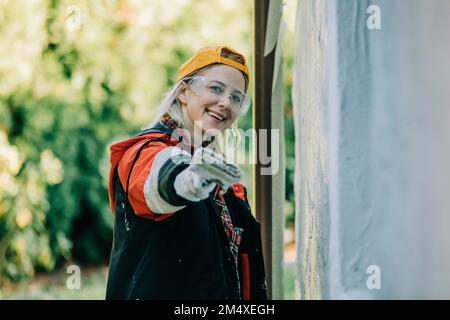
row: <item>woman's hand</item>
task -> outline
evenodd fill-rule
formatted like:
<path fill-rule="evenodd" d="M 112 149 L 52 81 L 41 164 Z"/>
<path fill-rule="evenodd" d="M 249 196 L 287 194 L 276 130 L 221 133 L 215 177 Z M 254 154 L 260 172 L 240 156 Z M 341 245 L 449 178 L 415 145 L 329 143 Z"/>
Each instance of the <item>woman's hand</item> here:
<path fill-rule="evenodd" d="M 197 202 L 206 199 L 213 190 L 216 185 L 216 183 L 209 181 L 204 178 L 198 173 L 192 170 L 192 165 L 191 165 L 177 175 L 174 182 L 174 188 L 177 194 L 182 197 L 188 200 L 193 202 Z"/>
<path fill-rule="evenodd" d="M 174 183 L 174 188 L 176 193 L 180 196 L 191 201 L 199 201 L 207 198 L 209 194 L 214 188 L 216 184 L 220 185 L 224 191 L 233 184 L 240 181 L 243 175 L 240 169 L 234 164 L 227 162 L 225 158 L 213 150 L 206 148 L 198 148 L 193 154 L 190 165 L 176 176 Z"/>

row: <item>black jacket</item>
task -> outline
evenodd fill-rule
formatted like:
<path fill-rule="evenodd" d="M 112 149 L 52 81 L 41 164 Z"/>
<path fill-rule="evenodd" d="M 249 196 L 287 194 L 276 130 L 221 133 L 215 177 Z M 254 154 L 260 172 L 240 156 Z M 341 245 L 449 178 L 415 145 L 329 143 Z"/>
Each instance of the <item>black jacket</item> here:
<path fill-rule="evenodd" d="M 220 216 L 212 195 L 207 199 L 199 202 L 191 203 L 165 220 L 155 221 L 141 217 L 135 214 L 126 194 L 127 187 L 122 185 L 115 169 L 113 178 L 115 214 L 115 219 L 106 297 L 108 299 L 238 299 L 246 298 L 255 299 L 267 299 L 266 283 L 261 244 L 260 224 L 252 215 L 247 199 L 246 190 L 244 199 L 237 198 L 231 187 L 224 195 L 234 226 L 244 229 L 239 250 L 238 271 L 228 243 Z M 140 135 L 149 140 L 148 147 L 151 147 L 151 141 L 154 133 L 161 133 L 168 128 L 159 126 Z"/>

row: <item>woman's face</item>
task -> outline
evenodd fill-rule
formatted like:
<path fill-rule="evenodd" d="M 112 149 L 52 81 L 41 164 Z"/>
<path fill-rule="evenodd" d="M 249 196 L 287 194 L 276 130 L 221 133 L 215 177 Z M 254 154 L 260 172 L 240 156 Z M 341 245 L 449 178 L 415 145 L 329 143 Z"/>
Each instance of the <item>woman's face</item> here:
<path fill-rule="evenodd" d="M 232 111 L 230 98 L 226 98 L 219 101 L 214 101 L 215 99 L 209 99 L 197 94 L 188 83 L 178 96 L 182 106 L 185 127 L 192 132 L 201 129 L 203 134 L 206 130 L 214 129 L 222 132 L 231 126 L 235 121 L 237 117 L 236 113 Z M 213 87 L 213 90 L 225 90 L 224 97 L 232 94 L 230 89 L 233 88 L 245 93 L 245 80 L 242 72 L 232 67 L 226 65 L 218 64 L 199 72 L 196 76 L 202 76 L 217 83 L 220 88 Z M 196 126 L 198 129 L 194 129 Z"/>

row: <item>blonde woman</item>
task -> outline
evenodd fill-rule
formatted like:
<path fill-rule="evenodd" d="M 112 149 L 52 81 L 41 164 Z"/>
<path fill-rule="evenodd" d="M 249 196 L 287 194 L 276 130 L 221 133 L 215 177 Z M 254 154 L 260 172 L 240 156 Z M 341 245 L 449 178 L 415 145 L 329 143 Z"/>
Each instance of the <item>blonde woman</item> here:
<path fill-rule="evenodd" d="M 180 67 L 177 82 L 162 101 L 159 115 L 151 127 L 145 129 L 136 136 L 111 146 L 111 164 L 109 188 L 110 204 L 115 217 L 114 232 L 106 299 L 267 299 L 266 284 L 259 222 L 253 217 L 247 198 L 245 187 L 233 180 L 227 172 L 202 170 L 192 161 L 202 151 L 208 150 L 208 156 L 219 159 L 221 154 L 215 153 L 216 137 L 235 125 L 236 119 L 246 113 L 251 102 L 246 94 L 249 83 L 249 71 L 245 56 L 230 47 L 216 46 L 201 49 Z"/>

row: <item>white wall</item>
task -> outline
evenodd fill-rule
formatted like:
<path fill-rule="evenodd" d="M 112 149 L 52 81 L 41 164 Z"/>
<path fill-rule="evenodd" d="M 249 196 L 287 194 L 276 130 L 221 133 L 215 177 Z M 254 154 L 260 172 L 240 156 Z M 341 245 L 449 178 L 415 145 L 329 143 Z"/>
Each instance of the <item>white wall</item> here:
<path fill-rule="evenodd" d="M 297 227 L 299 292 L 302 298 L 450 298 L 450 233 L 446 230 L 450 224 L 450 139 L 450 2 L 445 0 L 299 0 L 296 35 L 296 57 L 294 91 L 297 143 Z M 381 30 L 369 30 L 366 25 L 367 7 L 374 4 L 381 8 Z M 370 265 L 380 266 L 380 290 L 368 290 L 366 282 L 369 276 L 366 271 Z"/>

